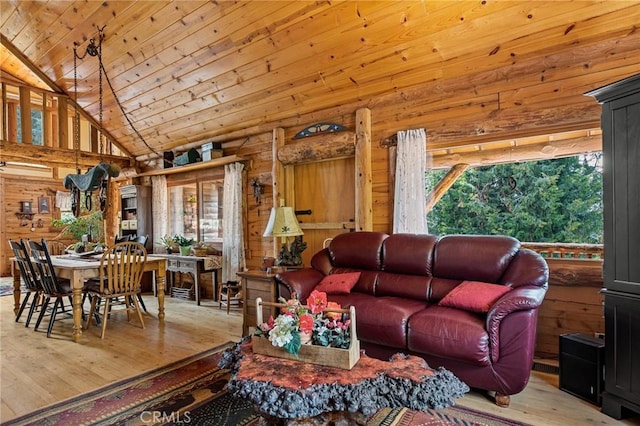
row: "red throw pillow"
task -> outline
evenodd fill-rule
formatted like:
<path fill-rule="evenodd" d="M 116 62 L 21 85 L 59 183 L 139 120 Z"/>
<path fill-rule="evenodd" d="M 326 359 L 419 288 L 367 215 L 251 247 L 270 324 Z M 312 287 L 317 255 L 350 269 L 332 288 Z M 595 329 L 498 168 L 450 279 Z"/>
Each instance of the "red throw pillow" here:
<path fill-rule="evenodd" d="M 361 272 L 348 272 L 350 273 L 331 274 L 324 277 L 314 289 L 314 290 L 327 293 L 328 294 L 349 294 L 351 290 L 356 284 L 360 277 Z"/>
<path fill-rule="evenodd" d="M 474 312 L 484 313 L 488 312 L 491 306 L 502 296 L 512 289 L 507 286 L 474 281 L 464 281 L 448 293 L 438 304 L 440 306 L 451 307 Z"/>

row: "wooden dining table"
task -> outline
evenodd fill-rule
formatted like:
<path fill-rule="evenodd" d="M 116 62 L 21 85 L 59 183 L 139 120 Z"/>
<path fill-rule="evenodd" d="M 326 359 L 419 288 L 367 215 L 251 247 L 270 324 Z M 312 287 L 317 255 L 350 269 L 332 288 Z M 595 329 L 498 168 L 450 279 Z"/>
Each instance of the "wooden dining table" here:
<path fill-rule="evenodd" d="M 72 285 L 73 297 L 73 341 L 79 341 L 82 335 L 82 290 L 86 280 L 99 276 L 100 259 L 102 255 L 80 256 L 72 254 L 50 256 L 57 277 L 69 279 Z M 164 301 L 166 276 L 166 259 L 160 256 L 148 255 L 144 267 L 144 271 L 153 271 L 158 301 L 158 320 L 163 321 L 165 317 Z M 20 270 L 16 258 L 11 258 L 14 289 L 14 313 L 19 311 L 21 293 L 21 279 Z"/>

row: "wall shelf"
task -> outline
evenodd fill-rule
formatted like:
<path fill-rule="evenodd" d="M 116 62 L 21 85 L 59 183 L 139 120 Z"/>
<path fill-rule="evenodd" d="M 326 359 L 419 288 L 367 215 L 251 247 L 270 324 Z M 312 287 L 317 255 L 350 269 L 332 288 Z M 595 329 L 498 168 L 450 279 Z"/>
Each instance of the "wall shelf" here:
<path fill-rule="evenodd" d="M 235 155 L 231 155 L 210 160 L 211 161 L 200 162 L 171 168 L 154 170 L 137 174 L 138 177 L 147 176 L 152 176 L 174 174 L 214 167 L 241 161 L 246 161 L 246 159 Z"/>
<path fill-rule="evenodd" d="M 15 212 L 16 216 L 21 220 L 26 220 L 31 221 L 36 213 L 30 212 L 32 213 L 24 212 Z"/>

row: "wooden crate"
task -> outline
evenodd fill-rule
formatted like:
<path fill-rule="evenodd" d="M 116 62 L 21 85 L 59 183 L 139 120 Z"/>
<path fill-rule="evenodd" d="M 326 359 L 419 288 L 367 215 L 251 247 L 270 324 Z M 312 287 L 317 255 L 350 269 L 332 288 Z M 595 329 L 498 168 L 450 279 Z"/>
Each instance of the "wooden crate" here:
<path fill-rule="evenodd" d="M 271 342 L 265 336 L 252 336 L 252 346 L 254 353 L 281 358 L 332 367 L 350 370 L 357 363 L 360 358 L 360 345 L 356 333 L 356 323 L 355 308 L 352 307 L 348 310 L 344 309 L 334 310 L 327 310 L 327 312 L 334 312 L 349 313 L 351 322 L 350 327 L 351 341 L 349 349 L 343 349 L 306 344 L 302 345 L 297 357 L 280 347 L 273 346 Z M 262 309 L 263 305 L 270 306 L 282 307 L 287 305 L 277 303 L 263 302 L 261 298 L 256 298 L 256 304 L 258 312 L 257 319 L 258 324 L 262 323 Z"/>

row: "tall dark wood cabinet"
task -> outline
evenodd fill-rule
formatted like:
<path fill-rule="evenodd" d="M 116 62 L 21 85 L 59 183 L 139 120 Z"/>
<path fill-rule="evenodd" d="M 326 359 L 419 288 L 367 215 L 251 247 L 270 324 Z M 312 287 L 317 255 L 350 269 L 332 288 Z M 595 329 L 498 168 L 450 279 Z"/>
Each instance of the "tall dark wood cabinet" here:
<path fill-rule="evenodd" d="M 149 236 L 146 246 L 149 251 L 153 248 L 152 232 L 152 212 L 151 187 L 139 185 L 125 185 L 120 188 L 121 196 L 121 236 Z"/>
<path fill-rule="evenodd" d="M 617 419 L 624 417 L 629 410 L 640 414 L 640 74 L 587 93 L 602 104 L 603 155 L 604 247 L 604 264 L 603 269 L 605 316 L 605 391 L 602 396 L 602 412 Z"/>

